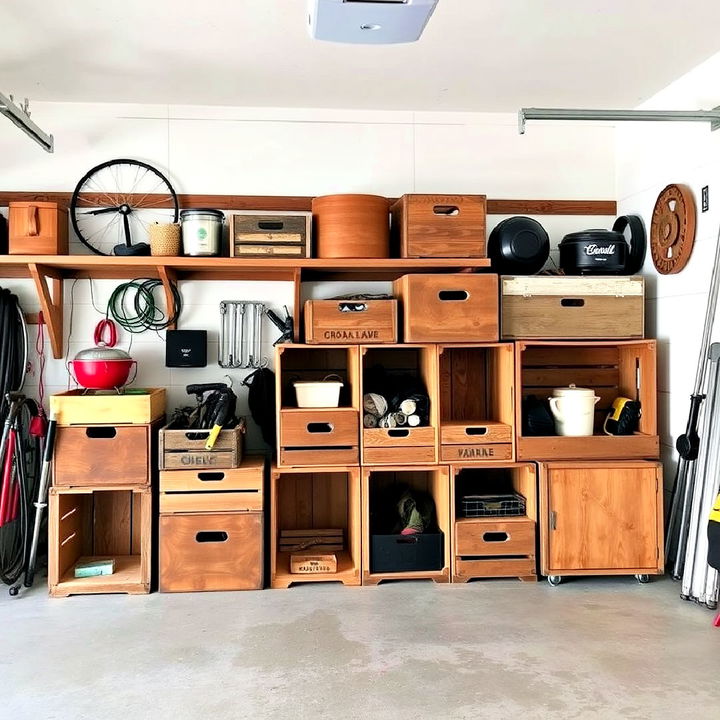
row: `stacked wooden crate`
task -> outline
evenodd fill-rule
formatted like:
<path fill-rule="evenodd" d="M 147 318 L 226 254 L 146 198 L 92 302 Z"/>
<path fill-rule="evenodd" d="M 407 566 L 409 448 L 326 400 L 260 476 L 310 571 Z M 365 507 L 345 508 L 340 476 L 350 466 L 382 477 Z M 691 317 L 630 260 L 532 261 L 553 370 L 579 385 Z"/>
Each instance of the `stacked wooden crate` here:
<path fill-rule="evenodd" d="M 153 482 L 158 430 L 165 410 L 165 390 L 160 389 L 134 395 L 65 393 L 51 396 L 51 410 L 58 422 L 53 469 L 53 485 L 50 490 L 48 531 L 49 549 L 48 582 L 51 596 L 65 596 L 74 594 L 115 593 L 140 594 L 150 592 L 152 569 Z M 76 578 L 76 567 L 99 560 L 115 564 L 111 574 Z"/>

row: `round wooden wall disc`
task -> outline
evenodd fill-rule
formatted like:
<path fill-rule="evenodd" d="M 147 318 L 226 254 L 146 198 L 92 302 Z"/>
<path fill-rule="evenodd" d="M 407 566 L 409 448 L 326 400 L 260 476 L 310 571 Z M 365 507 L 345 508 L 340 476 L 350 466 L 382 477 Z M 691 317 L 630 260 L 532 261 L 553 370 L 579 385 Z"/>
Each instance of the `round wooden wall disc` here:
<path fill-rule="evenodd" d="M 659 195 L 653 211 L 650 234 L 651 253 L 654 264 L 660 274 L 672 274 L 680 272 L 685 266 L 690 258 L 695 237 L 696 221 L 696 210 L 693 196 L 689 186 L 670 184 Z"/>

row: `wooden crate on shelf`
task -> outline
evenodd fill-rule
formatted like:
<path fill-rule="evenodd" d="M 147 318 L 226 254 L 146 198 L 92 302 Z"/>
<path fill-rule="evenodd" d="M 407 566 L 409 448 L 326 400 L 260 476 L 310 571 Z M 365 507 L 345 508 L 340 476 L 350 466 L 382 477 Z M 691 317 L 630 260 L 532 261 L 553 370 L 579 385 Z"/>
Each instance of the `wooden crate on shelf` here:
<path fill-rule="evenodd" d="M 49 492 L 48 529 L 48 582 L 51 597 L 62 597 L 75 594 L 117 593 L 142 594 L 149 593 L 151 578 L 152 514 L 152 490 L 143 488 L 127 489 L 62 488 L 52 487 Z M 77 564 L 112 557 L 115 561 L 115 571 L 112 575 L 80 578 L 73 576 Z"/>
<path fill-rule="evenodd" d="M 271 470 L 270 533 L 270 584 L 272 588 L 286 588 L 296 582 L 340 582 L 346 585 L 361 585 L 361 508 L 360 471 L 358 467 L 325 467 L 285 469 L 273 466 Z M 281 535 L 283 531 L 294 530 L 311 531 L 329 528 L 342 529 L 345 549 L 335 552 L 338 569 L 334 572 L 316 572 L 305 574 L 292 573 L 291 551 L 281 549 Z M 320 554 L 314 549 L 313 555 Z"/>
<path fill-rule="evenodd" d="M 429 579 L 439 583 L 450 582 L 451 544 L 449 478 L 448 466 L 427 465 L 409 468 L 403 465 L 362 469 L 362 497 L 363 585 L 375 585 L 388 580 L 417 579 Z M 377 525 L 379 506 L 374 504 L 382 494 L 402 485 L 429 494 L 434 501 L 437 527 L 436 531 L 427 533 L 426 537 L 416 536 L 388 535 L 385 528 Z M 386 569 L 377 572 L 377 563 L 373 553 L 383 551 L 383 569 L 395 560 L 398 567 L 431 556 L 439 561 L 434 568 L 390 571 Z M 392 544 L 398 545 L 393 553 Z M 420 545 L 430 545 L 429 550 Z"/>
<path fill-rule="evenodd" d="M 439 345 L 440 462 L 451 462 L 512 460 L 514 456 L 515 399 L 514 394 L 514 345 L 507 343 L 481 345 Z"/>
<path fill-rule="evenodd" d="M 605 341 L 569 342 L 517 341 L 516 346 L 515 410 L 516 414 L 516 447 L 518 460 L 605 459 L 611 458 L 654 459 L 659 458 L 659 443 L 657 421 L 656 340 L 639 340 L 635 341 Z M 587 437 L 548 436 L 530 436 L 523 433 L 523 399 L 531 395 L 543 400 L 551 396 L 553 388 L 566 386 L 572 383 L 579 387 L 590 388 L 601 398 L 596 406 L 594 435 Z M 637 433 L 627 436 L 608 436 L 601 431 L 604 420 L 614 400 L 618 395 L 640 401 L 642 413 Z"/>
<path fill-rule="evenodd" d="M 278 463 L 279 467 L 300 467 L 322 465 L 350 465 L 359 463 L 359 413 L 360 401 L 359 350 L 358 345 L 280 345 L 276 352 L 276 378 Z M 293 382 L 322 380 L 329 376 L 339 376 L 344 384 L 340 394 L 339 408 L 298 408 Z"/>
<path fill-rule="evenodd" d="M 357 300 L 347 299 L 337 300 L 306 300 L 304 308 L 305 334 L 307 344 L 388 343 L 397 343 L 398 339 L 397 299 Z"/>
<path fill-rule="evenodd" d="M 428 275 L 424 274 L 404 275 L 395 282 L 395 294 L 400 300 L 404 342 L 458 342 L 497 342 L 499 337 L 498 276 L 493 274 L 456 273 Z"/>
<path fill-rule="evenodd" d="M 211 431 L 175 427 L 172 423 L 160 429 L 159 444 L 159 464 L 161 470 L 184 470 L 196 468 L 209 469 L 230 469 L 240 467 L 242 461 L 243 441 L 245 430 L 245 422 L 242 418 L 235 427 L 221 430 L 212 449 L 206 451 L 205 446 Z"/>
<path fill-rule="evenodd" d="M 534 463 L 507 463 L 496 462 L 481 465 L 453 464 L 450 469 L 452 530 L 453 534 L 452 559 L 452 582 L 462 583 L 475 578 L 510 577 L 533 581 L 537 579 L 536 570 L 536 538 L 537 492 L 536 467 Z M 502 514 L 479 517 L 465 517 L 462 508 L 462 498 L 468 494 L 493 494 L 506 487 L 510 491 L 519 495 L 524 499 L 524 512 L 520 515 L 507 516 Z"/>
<path fill-rule="evenodd" d="M 115 391 L 86 391 L 78 389 L 50 395 L 50 412 L 55 415 L 58 426 L 83 425 L 99 424 L 103 425 L 142 424 L 150 424 L 164 416 L 166 405 L 166 388 L 149 388 L 144 391 L 136 389 L 131 393 L 119 394 Z"/>
<path fill-rule="evenodd" d="M 447 195 L 405 194 L 391 205 L 393 242 L 401 257 L 412 258 L 462 257 L 486 257 L 486 224 L 487 204 L 485 195 Z"/>
<path fill-rule="evenodd" d="M 642 576 L 662 574 L 664 569 L 663 510 L 663 476 L 661 463 L 654 461 L 609 460 L 605 461 L 567 461 L 540 463 L 540 505 L 539 520 L 541 540 L 541 573 L 551 578 L 551 584 L 557 584 L 563 576 L 586 575 L 631 575 Z"/>
<path fill-rule="evenodd" d="M 362 394 L 374 389 L 368 382 L 369 374 L 375 368 L 383 367 L 390 378 L 408 375 L 415 376 L 421 380 L 429 397 L 429 424 L 415 427 L 375 428 L 362 427 L 362 465 L 430 464 L 437 461 L 438 411 L 438 399 L 437 347 L 431 344 L 412 345 L 378 346 L 362 346 L 360 351 L 362 378 Z"/>
<path fill-rule="evenodd" d="M 230 217 L 230 257 L 286 257 L 305 258 L 310 257 L 311 243 L 311 212 L 266 211 L 235 211 Z"/>

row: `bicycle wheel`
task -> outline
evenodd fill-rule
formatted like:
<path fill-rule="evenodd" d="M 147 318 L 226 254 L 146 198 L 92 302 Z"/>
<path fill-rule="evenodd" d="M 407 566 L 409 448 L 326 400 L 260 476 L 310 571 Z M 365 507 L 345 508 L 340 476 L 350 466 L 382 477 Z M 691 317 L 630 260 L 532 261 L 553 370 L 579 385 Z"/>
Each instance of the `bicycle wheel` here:
<path fill-rule="evenodd" d="M 71 200 L 70 211 L 72 226 L 79 240 L 93 252 L 99 255 L 150 255 L 150 249 L 148 244 L 149 226 L 156 222 L 162 223 L 177 222 L 179 210 L 177 196 L 169 181 L 159 170 L 144 162 L 128 159 L 116 159 L 98 165 L 86 173 L 76 187 Z"/>

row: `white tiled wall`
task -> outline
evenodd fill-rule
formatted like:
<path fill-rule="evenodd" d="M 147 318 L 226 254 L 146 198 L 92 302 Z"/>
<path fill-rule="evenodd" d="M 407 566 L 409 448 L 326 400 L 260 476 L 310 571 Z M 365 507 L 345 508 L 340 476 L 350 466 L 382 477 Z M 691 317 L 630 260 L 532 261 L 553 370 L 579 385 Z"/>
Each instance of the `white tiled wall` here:
<path fill-rule="evenodd" d="M 0 123 L 0 190 L 72 190 L 82 175 L 93 166 L 111 158 L 129 157 L 150 162 L 168 174 L 177 192 L 232 194 L 312 195 L 342 192 L 367 192 L 393 196 L 408 192 L 475 192 L 498 198 L 563 199 L 610 199 L 615 197 L 614 129 L 600 125 L 532 124 L 521 137 L 513 114 L 426 113 L 121 105 L 36 103 L 33 118 L 56 137 L 56 154 L 46 155 L 8 123 Z M 290 283 L 182 282 L 181 287 L 185 307 L 179 327 L 210 330 L 209 367 L 201 370 L 166 370 L 162 338 L 150 332 L 133 338 L 132 353 L 139 363 L 138 384 L 169 386 L 169 410 L 188 401 L 183 387 L 190 382 L 221 380 L 225 372 L 212 361 L 217 352 L 218 304 L 223 299 L 251 299 L 267 301 L 276 311 L 292 303 L 292 289 Z M 92 343 L 92 328 L 102 316 L 91 306 L 88 280 L 75 284 L 72 338 L 65 346 L 69 356 Z M 556 245 L 566 232 L 593 227 L 609 227 L 611 218 L 559 217 L 541 219 Z M 352 291 L 388 292 L 387 284 L 316 283 L 304 288 L 305 297 L 326 297 Z M 0 284 L 15 289 L 26 312 L 38 310 L 37 298 L 28 281 L 2 279 Z M 49 360 L 45 374 L 49 392 L 67 388 L 68 377 L 64 362 Z M 116 281 L 93 282 L 96 307 L 103 309 Z M 68 333 L 73 282 L 66 282 L 65 337 Z M 229 372 L 237 389 L 245 371 Z M 268 322 L 265 335 L 269 343 L 278 335 Z M 254 429 L 248 438 L 250 447 L 260 442 Z M 36 361 L 27 386 L 37 383 Z M 489 230 L 504 218 L 491 215 Z M 71 252 L 84 252 L 83 247 L 73 241 Z M 123 333 L 122 347 L 129 346 L 129 337 Z M 240 393 L 243 413 L 246 409 L 244 393 Z"/>
<path fill-rule="evenodd" d="M 689 185 L 696 199 L 698 218 L 695 246 L 689 263 L 680 274 L 662 276 L 657 273 L 649 256 L 643 269 L 647 279 L 647 306 L 648 334 L 655 334 L 659 341 L 659 415 L 666 485 L 670 487 L 675 471 L 674 441 L 684 430 L 694 381 L 713 259 L 717 242 L 720 217 L 720 132 L 711 132 L 707 124 L 697 125 L 666 123 L 628 123 L 617 128 L 617 185 L 619 212 L 641 214 L 649 231 L 653 208 L 658 195 L 667 184 L 676 183 Z M 653 97 L 644 107 L 651 109 L 709 109 L 720 103 L 716 80 L 720 72 L 720 53 Z M 701 188 L 706 185 L 710 187 L 710 210 L 703 214 L 700 209 Z M 708 97 L 707 92 L 714 89 L 715 97 Z"/>

